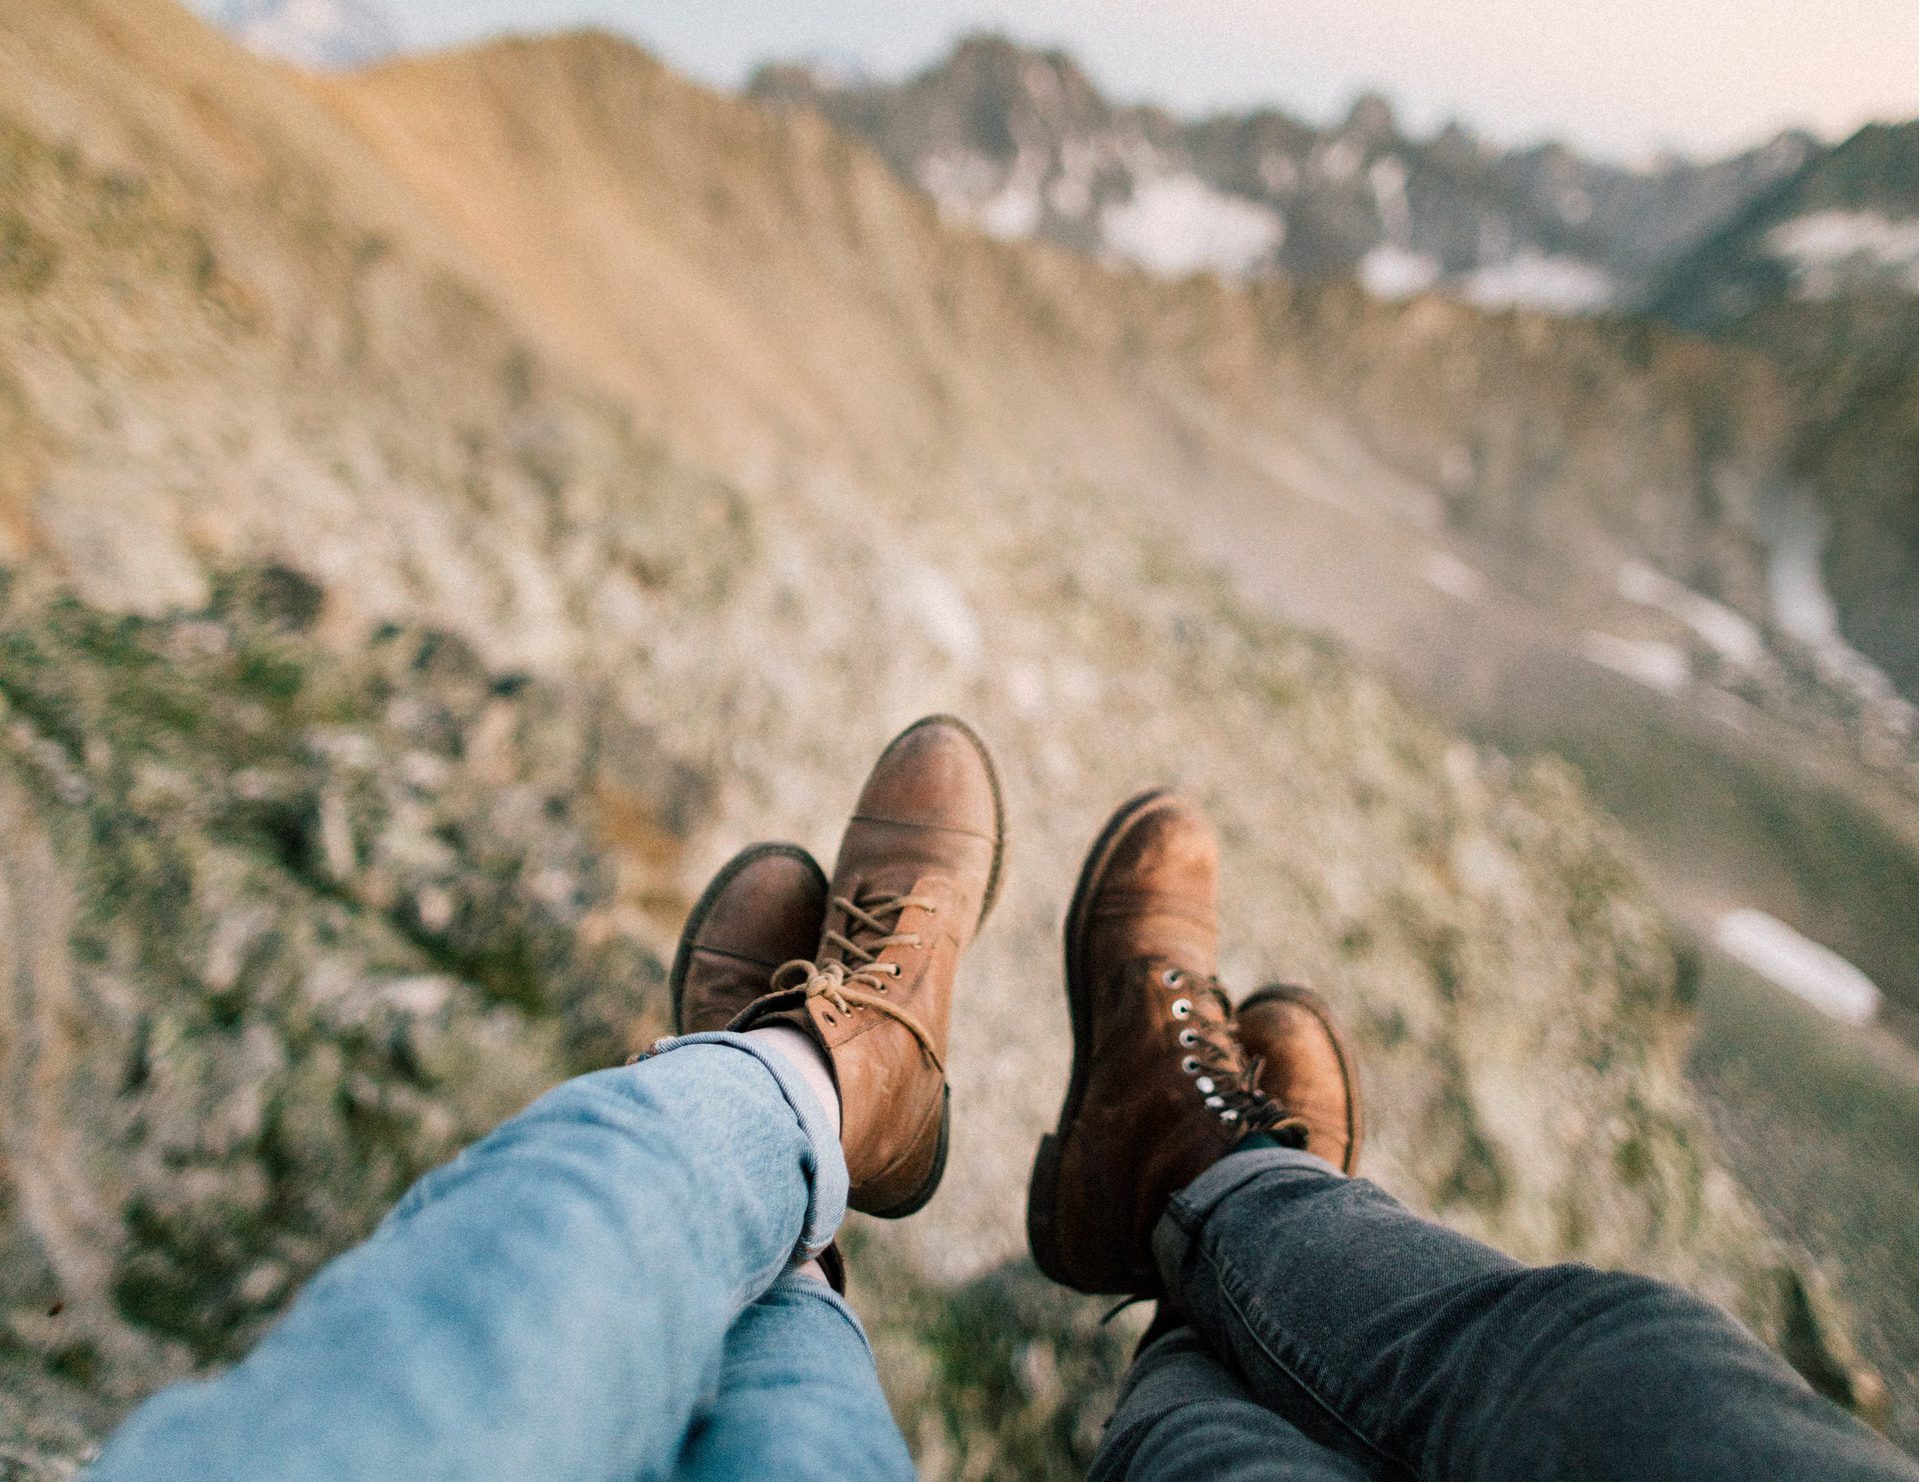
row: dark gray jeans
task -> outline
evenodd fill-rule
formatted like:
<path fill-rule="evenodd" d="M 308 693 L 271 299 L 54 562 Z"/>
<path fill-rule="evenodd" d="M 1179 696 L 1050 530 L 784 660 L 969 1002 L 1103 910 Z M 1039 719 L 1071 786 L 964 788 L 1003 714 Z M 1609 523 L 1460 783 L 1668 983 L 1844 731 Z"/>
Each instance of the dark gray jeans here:
<path fill-rule="evenodd" d="M 1156 1233 L 1156 1254 L 1175 1309 L 1189 1322 L 1147 1345 L 1132 1370 L 1091 1475 L 1093 1482 L 1253 1482 L 1253 1478 L 1329 1482 L 1416 1477 L 1454 1482 L 1787 1482 L 1919 1482 L 1919 1467 L 1825 1399 L 1717 1308 L 1653 1280 L 1570 1265 L 1535 1269 L 1415 1216 L 1367 1181 L 1346 1178 L 1318 1158 L 1285 1149 L 1256 1149 L 1222 1160 L 1175 1199 Z"/>

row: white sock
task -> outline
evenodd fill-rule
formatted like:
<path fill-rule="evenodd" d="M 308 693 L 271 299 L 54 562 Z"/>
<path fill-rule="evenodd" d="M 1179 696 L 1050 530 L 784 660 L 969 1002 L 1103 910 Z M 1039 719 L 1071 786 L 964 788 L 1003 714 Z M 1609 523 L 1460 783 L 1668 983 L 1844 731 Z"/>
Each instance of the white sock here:
<path fill-rule="evenodd" d="M 804 1080 L 826 1111 L 833 1135 L 837 1138 L 841 1125 L 841 1105 L 830 1067 L 823 1051 L 812 1038 L 794 1026 L 783 1024 L 772 1024 L 748 1030 L 745 1036 L 772 1050 Z"/>

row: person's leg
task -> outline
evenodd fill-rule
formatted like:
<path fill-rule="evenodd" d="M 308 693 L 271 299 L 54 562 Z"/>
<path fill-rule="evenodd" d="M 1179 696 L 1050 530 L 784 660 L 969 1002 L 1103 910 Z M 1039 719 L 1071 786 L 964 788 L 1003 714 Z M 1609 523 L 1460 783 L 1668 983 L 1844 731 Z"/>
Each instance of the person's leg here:
<path fill-rule="evenodd" d="M 912 1461 L 881 1389 L 871 1350 L 854 1312 L 823 1280 L 788 1272 L 739 1317 L 727 1335 L 716 1397 L 697 1417 L 675 1476 L 682 1482 L 735 1482 L 742 1477 L 784 1482 L 902 1482 L 914 1476 Z"/>
<path fill-rule="evenodd" d="M 1916 1482 L 1919 1468 L 1805 1384 L 1792 1370 L 1712 1305 L 1653 1280 L 1569 1265 L 1534 1269 L 1412 1214 L 1371 1183 L 1351 1178 L 1306 1151 L 1270 1147 L 1239 1152 L 1213 1165 L 1172 1201 L 1155 1235 L 1155 1253 L 1169 1292 L 1206 1341 L 1234 1367 L 1257 1398 L 1303 1430 L 1334 1445 L 1362 1448 L 1402 1474 L 1434 1479 L 1617 1479 L 1621 1482 L 1715 1482 L 1767 1477 Z"/>
<path fill-rule="evenodd" d="M 1035 1156 L 1027 1219 L 1034 1256 L 1044 1273 L 1083 1292 L 1168 1297 L 1253 1396 L 1313 1439 L 1377 1467 L 1445 1482 L 1550 1482 L 1557 1478 L 1700 1482 L 1773 1476 L 1919 1481 L 1919 1470 L 1801 1381 L 1714 1307 L 1652 1281 L 1569 1266 L 1536 1271 L 1412 1215 L 1370 1184 L 1351 1179 L 1364 1135 L 1353 1057 L 1323 1001 L 1297 988 L 1272 987 L 1233 1010 L 1217 977 L 1218 842 L 1197 807 L 1159 791 L 1122 806 L 1093 844 L 1066 919 L 1067 993 L 1075 1056 L 1059 1123 Z"/>
<path fill-rule="evenodd" d="M 1368 1482 L 1373 1474 L 1363 1463 L 1316 1444 L 1273 1410 L 1260 1404 L 1190 1329 L 1178 1328 L 1150 1343 L 1136 1358 L 1088 1476 L 1088 1482 Z"/>
<path fill-rule="evenodd" d="M 827 1244 L 843 1213 L 848 1175 L 824 1110 L 799 1074 L 739 1036 L 689 1038 L 641 1063 L 570 1081 L 415 1186 L 371 1240 L 328 1266 L 249 1357 L 221 1378 L 167 1390 L 144 1406 L 107 1446 L 92 1482 L 191 1478 L 198 1482 L 374 1482 L 393 1478 L 615 1482 L 670 1475 L 698 1404 L 716 1389 L 726 1331 L 795 1258 Z"/>

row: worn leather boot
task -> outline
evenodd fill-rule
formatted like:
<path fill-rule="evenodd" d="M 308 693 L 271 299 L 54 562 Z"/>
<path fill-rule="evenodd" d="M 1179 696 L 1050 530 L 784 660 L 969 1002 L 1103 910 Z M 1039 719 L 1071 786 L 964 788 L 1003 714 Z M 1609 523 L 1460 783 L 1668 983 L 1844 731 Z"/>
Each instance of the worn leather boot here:
<path fill-rule="evenodd" d="M 948 716 L 919 721 L 888 745 L 864 787 L 844 837 L 830 887 L 825 926 L 812 957 L 786 964 L 775 978 L 775 990 L 745 1010 L 731 1027 L 738 1030 L 770 1022 L 793 1022 L 825 1048 L 842 1100 L 842 1144 L 851 1176 L 851 1207 L 881 1217 L 902 1217 L 924 1206 L 944 1174 L 950 1124 L 945 1066 L 951 993 L 957 963 L 993 904 L 1001 872 L 1003 812 L 997 779 L 985 746 L 970 728 Z"/>
<path fill-rule="evenodd" d="M 1309 989 L 1277 984 L 1258 991 L 1241 1004 L 1235 1016 L 1235 1031 L 1261 1090 L 1304 1127 L 1305 1149 L 1350 1175 L 1356 1171 L 1363 1137 L 1363 1116 L 1355 1060 L 1325 1001 Z"/>
<path fill-rule="evenodd" d="M 723 866 L 695 904 L 684 927 L 669 976 L 675 1033 L 684 1034 L 721 1030 L 769 990 L 774 971 L 794 958 L 811 955 L 818 944 L 826 908 L 827 883 L 823 870 L 808 852 L 791 844 L 765 843 L 748 847 Z"/>
<path fill-rule="evenodd" d="M 1028 1230 L 1035 1260 L 1050 1278 L 1087 1293 L 1154 1295 L 1161 1284 L 1150 1251 L 1151 1232 L 1172 1196 L 1254 1130 L 1298 1140 L 1300 1132 L 1256 1083 L 1232 1030 L 1230 1006 L 1216 979 L 1218 850 L 1211 828 L 1195 807 L 1169 792 L 1153 792 L 1122 807 L 1097 840 L 1082 872 L 1066 923 L 1066 980 L 1075 1043 L 1071 1078 L 1057 1130 L 1042 1140 L 1029 1189 Z"/>
<path fill-rule="evenodd" d="M 828 887 L 824 872 L 808 851 L 788 843 L 765 843 L 749 846 L 724 865 L 696 902 L 684 926 L 669 977 L 675 1034 L 719 1031 L 769 990 L 773 973 L 784 963 L 814 950 L 822 929 Z M 836 1242 L 816 1258 L 831 1289 L 843 1296 L 846 1291 L 846 1267 Z"/>

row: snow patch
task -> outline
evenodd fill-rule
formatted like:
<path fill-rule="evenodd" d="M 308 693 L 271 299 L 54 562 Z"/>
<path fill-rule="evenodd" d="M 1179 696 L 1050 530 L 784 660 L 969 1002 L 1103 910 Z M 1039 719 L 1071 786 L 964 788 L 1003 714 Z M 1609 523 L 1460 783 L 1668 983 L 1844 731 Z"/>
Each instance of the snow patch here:
<path fill-rule="evenodd" d="M 1193 174 L 1162 174 L 1137 181 L 1129 201 L 1108 203 L 1100 217 L 1104 238 L 1111 251 L 1155 272 L 1176 276 L 1207 269 L 1242 276 L 1262 263 L 1285 242 L 1285 219 L 1270 207 L 1217 190 Z"/>
<path fill-rule="evenodd" d="M 918 563 L 905 567 L 900 592 L 928 638 L 948 660 L 963 668 L 976 667 L 985 655 L 984 631 L 973 607 L 959 587 L 938 568 Z"/>
<path fill-rule="evenodd" d="M 1611 276 L 1595 264 L 1571 256 L 1545 254 L 1531 248 L 1523 248 L 1508 258 L 1480 268 L 1463 282 L 1464 297 L 1484 308 L 1532 308 L 1560 314 L 1583 314 L 1601 311 L 1617 301 L 1617 288 Z"/>
<path fill-rule="evenodd" d="M 1410 248 L 1412 240 L 1412 218 L 1407 187 L 1409 172 L 1404 162 L 1395 155 L 1384 155 L 1375 162 L 1367 173 L 1377 212 L 1388 243 Z"/>
<path fill-rule="evenodd" d="M 1258 167 L 1261 180 L 1269 190 L 1277 194 L 1290 193 L 1298 187 L 1300 176 L 1300 168 L 1296 161 L 1281 151 L 1273 150 L 1263 156 Z"/>
<path fill-rule="evenodd" d="M 1037 230 L 1043 214 L 1042 185 L 1049 167 L 1045 155 L 1038 151 L 1021 150 L 1002 188 L 978 207 L 975 219 L 982 230 L 1001 239 L 1016 240 L 1030 237 Z"/>
<path fill-rule="evenodd" d="M 955 149 L 928 155 L 917 165 L 916 180 L 935 200 L 943 217 L 951 221 L 972 223 L 979 203 L 991 195 L 1000 182 L 1000 168 L 990 157 L 970 149 Z"/>
<path fill-rule="evenodd" d="M 922 188 L 932 195 L 944 219 L 970 225 L 998 238 L 1016 240 L 1033 236 L 1042 220 L 1044 205 L 1042 186 L 1049 167 L 1044 152 L 1022 149 L 1009 170 L 990 157 L 973 150 L 957 149 L 930 155 L 917 166 L 916 177 Z"/>
<path fill-rule="evenodd" d="M 1764 240 L 1767 254 L 1792 266 L 1798 275 L 1797 290 L 1802 297 L 1827 300 L 1857 286 L 1891 284 L 1919 294 L 1919 219 L 1893 219 L 1880 212 L 1831 210 L 1800 216 L 1773 229 Z"/>
<path fill-rule="evenodd" d="M 1863 1025 L 1875 1018 L 1882 996 L 1874 983 L 1854 964 L 1766 913 L 1746 907 L 1721 915 L 1715 927 L 1715 942 L 1728 956 L 1831 1016 L 1850 1024 Z"/>
<path fill-rule="evenodd" d="M 1750 669 L 1758 665 L 1765 656 L 1765 644 L 1759 628 L 1732 609 L 1697 592 L 1638 561 L 1628 561 L 1620 567 L 1616 588 L 1624 599 L 1663 612 L 1686 624 L 1689 628 L 1731 664 Z"/>
<path fill-rule="evenodd" d="M 1093 180 L 1099 167 L 1101 156 L 1097 147 L 1078 141 L 1065 141 L 1060 148 L 1060 172 L 1047 188 L 1047 202 L 1057 215 L 1068 218 L 1080 218 L 1089 213 L 1093 203 Z"/>
<path fill-rule="evenodd" d="M 387 18 L 371 0 L 225 0 L 214 13 L 216 23 L 253 51 L 317 69 L 346 69 L 371 63 L 398 50 L 398 40 Z"/>
<path fill-rule="evenodd" d="M 1422 577 L 1433 588 L 1462 602 L 1473 603 L 1483 599 L 1488 585 L 1486 578 L 1475 568 L 1449 552 L 1435 551 L 1429 554 L 1422 568 Z"/>
<path fill-rule="evenodd" d="M 1828 534 L 1828 519 L 1808 495 L 1801 492 L 1777 499 L 1765 513 L 1760 532 L 1768 545 L 1767 586 L 1773 617 L 1780 630 L 1810 649 L 1822 676 L 1879 708 L 1894 725 L 1911 723 L 1912 709 L 1882 670 L 1849 644 L 1841 631 L 1838 610 L 1825 581 L 1823 563 Z"/>
<path fill-rule="evenodd" d="M 1368 251 L 1359 264 L 1358 275 L 1362 286 L 1375 297 L 1390 300 L 1412 297 L 1433 287 L 1440 277 L 1442 266 L 1437 258 L 1388 243 L 1381 243 Z"/>
<path fill-rule="evenodd" d="M 1342 184 L 1352 180 L 1364 164 L 1365 152 L 1363 145 L 1354 139 L 1341 137 L 1317 145 L 1309 156 L 1308 167 L 1314 174 L 1331 183 Z"/>
<path fill-rule="evenodd" d="M 1691 677 L 1690 664 L 1684 651 L 1672 644 L 1649 640 L 1629 640 L 1604 632 L 1589 630 L 1580 637 L 1580 652 L 1591 662 L 1667 695 L 1675 695 L 1685 688 Z"/>

